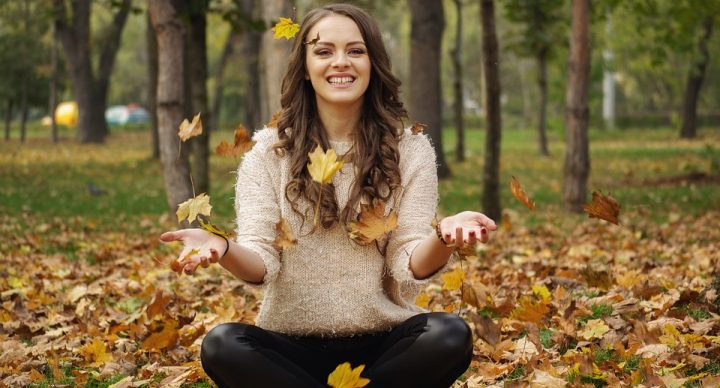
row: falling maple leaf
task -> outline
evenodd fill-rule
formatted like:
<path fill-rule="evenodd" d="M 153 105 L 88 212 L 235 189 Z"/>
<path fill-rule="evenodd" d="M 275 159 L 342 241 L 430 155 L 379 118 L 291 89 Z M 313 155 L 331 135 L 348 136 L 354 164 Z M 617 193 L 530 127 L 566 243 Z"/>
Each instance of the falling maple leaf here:
<path fill-rule="evenodd" d="M 511 192 L 517 199 L 531 210 L 535 210 L 535 202 L 528 197 L 521 185 L 518 179 L 512 175 L 510 183 Z"/>
<path fill-rule="evenodd" d="M 223 230 L 217 226 L 209 222 L 205 222 L 201 219 L 199 217 L 198 221 L 201 228 L 209 232 L 227 239 L 231 238 L 232 234 Z"/>
<path fill-rule="evenodd" d="M 351 221 L 348 223 L 349 237 L 354 241 L 362 245 L 366 245 L 376 240 L 380 237 L 396 229 L 398 217 L 397 213 L 393 210 L 385 217 L 385 203 L 378 199 L 373 200 L 374 206 L 367 204 L 362 204 L 360 213 L 357 221 Z"/>
<path fill-rule="evenodd" d="M 202 122 L 200 118 L 201 113 L 198 113 L 195 117 L 194 115 L 192 122 L 188 122 L 185 118 L 181 124 L 180 123 L 178 135 L 182 140 L 183 142 L 193 137 L 201 134 L 203 129 L 202 126 Z"/>
<path fill-rule="evenodd" d="M 218 155 L 226 157 L 236 157 L 243 154 L 253 147 L 255 143 L 250 137 L 246 128 L 242 125 L 240 125 L 235 129 L 234 138 L 234 144 L 232 146 L 224 140 L 215 148 Z"/>
<path fill-rule="evenodd" d="M 210 216 L 212 207 L 210 204 L 210 197 L 203 193 L 180 204 L 179 203 L 176 213 L 179 222 L 182 222 L 185 218 L 190 224 L 197 218 L 199 214 L 207 216 Z"/>
<path fill-rule="evenodd" d="M 418 122 L 416 122 L 412 125 L 411 130 L 412 134 L 415 135 L 416 135 L 424 131 L 424 130 L 427 126 L 428 125 Z"/>
<path fill-rule="evenodd" d="M 88 367 L 100 367 L 108 361 L 112 360 L 112 354 L 107 353 L 106 345 L 104 341 L 96 337 L 92 342 L 89 342 L 82 346 L 78 349 L 79 353 L 83 356 L 88 363 Z"/>
<path fill-rule="evenodd" d="M 583 205 L 583 210 L 588 214 L 590 218 L 597 218 L 602 219 L 617 225 L 619 224 L 618 219 L 620 209 L 620 205 L 615 198 L 613 198 L 610 194 L 606 195 L 602 194 L 602 192 L 594 191 L 592 192 L 593 197 L 591 203 Z"/>
<path fill-rule="evenodd" d="M 320 39 L 319 32 L 318 32 L 315 38 L 304 43 L 307 45 L 315 45 Z"/>
<path fill-rule="evenodd" d="M 465 274 L 458 266 L 453 271 L 440 275 L 444 283 L 442 287 L 443 290 L 448 290 L 452 291 L 461 289 Z"/>
<path fill-rule="evenodd" d="M 370 379 L 359 377 L 364 369 L 365 365 L 360 365 L 353 369 L 348 361 L 337 366 L 333 372 L 329 374 L 327 381 L 328 385 L 334 388 L 360 388 L 365 386 L 370 383 Z"/>
<path fill-rule="evenodd" d="M 602 338 L 604 334 L 610 330 L 609 326 L 604 323 L 602 319 L 593 319 L 588 321 L 584 329 L 578 332 L 579 336 L 587 340 L 591 340 L 595 338 Z"/>
<path fill-rule="evenodd" d="M 275 247 L 281 250 L 288 249 L 294 247 L 297 243 L 297 239 L 296 239 L 288 222 L 282 217 L 276 225 L 277 236 L 274 242 Z"/>
<path fill-rule="evenodd" d="M 274 39 L 286 38 L 288 40 L 294 37 L 299 31 L 300 25 L 294 22 L 293 22 L 291 18 L 285 18 L 281 17 L 278 22 L 271 30 L 274 31 Z"/>
<path fill-rule="evenodd" d="M 331 184 L 333 175 L 341 169 L 344 163 L 343 161 L 337 161 L 337 153 L 331 148 L 326 152 L 324 152 L 319 144 L 313 152 L 308 154 L 310 161 L 307 166 L 309 172 L 313 180 L 321 184 Z"/>

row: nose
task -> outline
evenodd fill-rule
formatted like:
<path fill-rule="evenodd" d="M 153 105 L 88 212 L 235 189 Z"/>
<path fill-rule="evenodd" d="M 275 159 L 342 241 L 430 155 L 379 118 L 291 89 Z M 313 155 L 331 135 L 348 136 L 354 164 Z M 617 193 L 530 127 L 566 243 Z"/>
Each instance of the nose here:
<path fill-rule="evenodd" d="M 338 50 L 336 54 L 332 63 L 332 67 L 335 68 L 341 68 L 348 67 L 349 65 L 349 61 L 346 53 L 340 50 Z"/>

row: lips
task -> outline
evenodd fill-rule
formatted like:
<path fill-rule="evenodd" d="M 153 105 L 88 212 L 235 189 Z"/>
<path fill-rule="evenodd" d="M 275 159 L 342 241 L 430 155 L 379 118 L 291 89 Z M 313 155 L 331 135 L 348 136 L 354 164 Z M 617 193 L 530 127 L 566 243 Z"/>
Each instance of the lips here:
<path fill-rule="evenodd" d="M 351 75 L 334 75 L 326 78 L 327 82 L 335 86 L 347 86 L 352 84 L 356 79 L 357 78 Z"/>

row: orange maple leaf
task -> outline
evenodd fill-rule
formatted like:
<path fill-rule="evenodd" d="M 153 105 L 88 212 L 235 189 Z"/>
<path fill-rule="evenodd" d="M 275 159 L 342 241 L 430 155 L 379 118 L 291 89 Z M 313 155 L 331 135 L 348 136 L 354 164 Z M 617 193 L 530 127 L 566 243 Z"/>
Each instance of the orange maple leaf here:
<path fill-rule="evenodd" d="M 362 245 L 366 245 L 374 241 L 383 235 L 397 229 L 398 214 L 393 210 L 386 216 L 384 215 L 385 209 L 385 204 L 382 200 L 374 199 L 372 207 L 369 203 L 361 205 L 361 212 L 357 221 L 351 221 L 348 223 L 349 233 L 349 237 L 354 241 Z"/>
<path fill-rule="evenodd" d="M 529 297 L 522 297 L 518 302 L 517 307 L 511 312 L 511 317 L 520 321 L 539 323 L 549 311 L 548 303 L 544 300 L 536 301 Z"/>
<path fill-rule="evenodd" d="M 234 144 L 232 146 L 224 140 L 215 148 L 218 155 L 226 157 L 236 157 L 243 154 L 253 147 L 255 143 L 250 137 L 246 128 L 241 124 L 235 129 L 234 138 Z"/>
<path fill-rule="evenodd" d="M 111 353 L 107 353 L 106 345 L 105 342 L 98 338 L 96 338 L 91 342 L 87 343 L 79 348 L 79 353 L 84 356 L 87 362 L 89 367 L 97 367 L 101 366 L 113 358 Z"/>
<path fill-rule="evenodd" d="M 419 122 L 417 122 L 412 125 L 411 130 L 412 134 L 415 135 L 419 134 L 419 133 L 423 132 L 427 125 Z"/>
<path fill-rule="evenodd" d="M 521 185 L 518 179 L 514 176 L 511 176 L 510 186 L 512 194 L 521 202 L 531 210 L 535 210 L 535 202 L 528 197 Z"/>
<path fill-rule="evenodd" d="M 281 111 L 277 111 L 272 115 L 271 120 L 265 125 L 269 128 L 277 128 L 279 120 L 281 116 Z"/>
<path fill-rule="evenodd" d="M 162 330 L 158 332 L 154 332 L 143 341 L 141 347 L 147 350 L 160 350 L 172 348 L 177 344 L 179 338 L 178 329 L 177 331 L 178 322 L 172 319 L 166 319 L 164 323 Z"/>
<path fill-rule="evenodd" d="M 592 192 L 593 197 L 591 203 L 583 205 L 583 210 L 588 214 L 590 218 L 597 218 L 605 220 L 614 224 L 618 225 L 618 218 L 620 210 L 620 205 L 615 198 L 613 198 L 610 194 L 606 195 L 602 194 L 602 192 L 594 191 Z"/>

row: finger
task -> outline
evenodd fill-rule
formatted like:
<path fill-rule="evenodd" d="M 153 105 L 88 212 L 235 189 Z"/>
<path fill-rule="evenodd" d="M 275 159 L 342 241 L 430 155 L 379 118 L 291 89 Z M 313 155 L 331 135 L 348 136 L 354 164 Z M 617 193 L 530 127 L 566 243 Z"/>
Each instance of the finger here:
<path fill-rule="evenodd" d="M 483 243 L 487 243 L 489 240 L 489 231 L 486 229 L 488 228 L 483 227 L 482 229 L 481 227 L 481 232 L 480 241 Z"/>
<path fill-rule="evenodd" d="M 184 268 L 184 272 L 189 275 L 191 275 L 194 273 L 197 268 L 199 264 L 199 261 L 197 260 L 191 260 Z"/>
<path fill-rule="evenodd" d="M 455 230 L 455 237 L 454 242 L 456 245 L 461 247 L 463 243 L 463 229 L 461 226 L 457 226 Z"/>
<path fill-rule="evenodd" d="M 476 221 L 488 228 L 490 230 L 496 230 L 497 226 L 493 220 L 485 215 L 481 213 L 477 213 L 476 217 Z"/>
<path fill-rule="evenodd" d="M 160 240 L 164 242 L 169 242 L 181 240 L 184 235 L 185 234 L 180 231 L 171 231 L 163 233 L 160 237 Z"/>
<path fill-rule="evenodd" d="M 472 245 L 476 244 L 477 242 L 477 234 L 475 230 L 470 230 L 468 234 L 468 240 L 467 244 Z"/>
<path fill-rule="evenodd" d="M 217 251 L 213 248 L 211 248 L 210 251 L 210 255 L 209 262 L 212 263 L 217 263 L 219 260 L 219 255 Z"/>
<path fill-rule="evenodd" d="M 210 264 L 209 261 L 208 257 L 203 256 L 200 260 L 200 265 L 204 268 L 208 268 L 209 264 Z"/>

